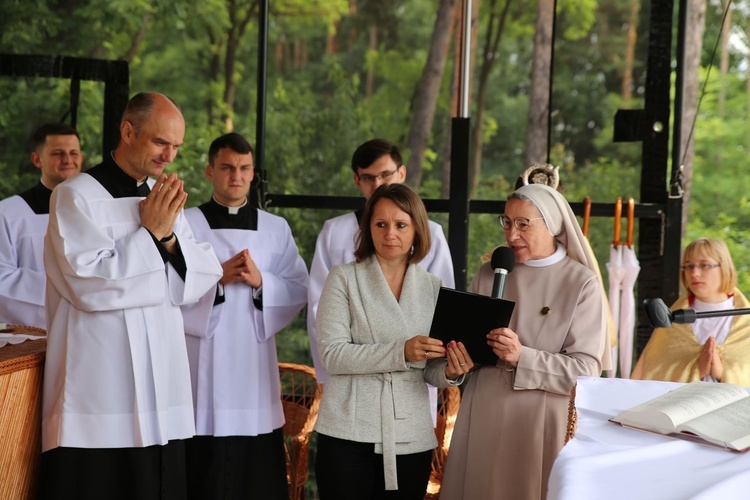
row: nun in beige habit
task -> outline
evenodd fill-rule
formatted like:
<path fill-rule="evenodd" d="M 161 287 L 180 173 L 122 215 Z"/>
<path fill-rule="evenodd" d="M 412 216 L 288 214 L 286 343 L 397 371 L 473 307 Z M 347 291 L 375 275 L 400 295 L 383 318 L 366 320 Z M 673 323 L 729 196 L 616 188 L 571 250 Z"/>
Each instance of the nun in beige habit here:
<path fill-rule="evenodd" d="M 595 262 L 569 205 L 560 193 L 545 185 L 534 184 L 521 187 L 509 196 L 505 213 L 499 217 L 508 245 L 515 252 L 516 266 L 508 276 L 504 297 L 517 303 L 509 327 L 492 330 L 486 337 L 500 361 L 494 366 L 482 366 L 475 370 L 465 390 L 451 444 L 441 491 L 441 499 L 545 499 L 551 467 L 565 440 L 569 396 L 578 376 L 598 376 L 609 364 L 603 292 L 594 268 Z M 470 287 L 471 292 L 490 295 L 493 283 L 493 270 L 487 262 L 478 271 Z"/>

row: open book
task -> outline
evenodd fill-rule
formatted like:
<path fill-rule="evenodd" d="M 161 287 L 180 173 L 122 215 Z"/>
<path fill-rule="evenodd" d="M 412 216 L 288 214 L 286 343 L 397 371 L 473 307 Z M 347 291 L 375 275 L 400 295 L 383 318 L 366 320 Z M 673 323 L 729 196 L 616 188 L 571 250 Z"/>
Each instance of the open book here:
<path fill-rule="evenodd" d="M 746 389 L 733 384 L 696 381 L 685 385 L 619 414 L 610 420 L 621 425 L 667 435 L 681 436 L 733 450 L 746 451 L 750 448 L 750 398 Z"/>

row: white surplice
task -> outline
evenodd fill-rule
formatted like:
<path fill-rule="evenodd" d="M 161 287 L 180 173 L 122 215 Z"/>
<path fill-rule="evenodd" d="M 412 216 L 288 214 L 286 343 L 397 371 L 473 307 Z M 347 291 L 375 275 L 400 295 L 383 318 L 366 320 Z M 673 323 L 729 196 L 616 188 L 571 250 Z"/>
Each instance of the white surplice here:
<path fill-rule="evenodd" d="M 359 226 L 356 215 L 352 212 L 326 221 L 317 239 L 315 251 L 310 270 L 310 278 L 308 292 L 307 329 L 318 382 L 325 383 L 328 377 L 321 362 L 317 346 L 316 320 L 318 303 L 328 274 L 334 266 L 354 261 L 355 239 Z M 444 287 L 455 288 L 455 281 L 450 250 L 441 226 L 433 221 L 429 221 L 431 236 L 431 250 L 419 264 L 430 273 L 441 279 Z M 426 335 L 430 332 L 422 332 Z"/>
<path fill-rule="evenodd" d="M 42 328 L 46 326 L 44 307 L 45 284 L 46 280 L 43 262 L 43 253 L 44 239 L 49 218 L 48 214 L 36 214 L 24 199 L 16 195 L 0 201 L 0 322 L 34 326 Z"/>
<path fill-rule="evenodd" d="M 196 207 L 186 211 L 186 216 L 198 240 L 210 242 L 221 262 L 225 262 L 242 250 L 247 249 L 262 275 L 262 311 L 253 303 L 253 289 L 242 281 L 224 285 L 224 302 L 214 306 L 215 293 L 210 292 L 196 305 L 183 308 L 195 403 L 196 430 L 197 435 L 228 436 L 253 436 L 272 432 L 285 424 L 280 396 L 280 384 L 275 339 L 275 334 L 288 325 L 304 306 L 306 301 L 308 275 L 306 266 L 299 254 L 288 223 L 282 218 L 259 210 L 257 214 L 258 230 L 236 229 L 212 229 L 200 209 Z"/>
<path fill-rule="evenodd" d="M 189 438 L 195 434 L 189 370 L 180 305 L 196 302 L 209 290 L 213 290 L 223 271 L 209 244 L 196 242 L 183 214 L 178 215 L 174 228 L 187 269 L 184 282 L 171 263 L 165 263 L 153 238 L 140 222 L 138 197 L 115 198 L 91 175 L 81 174 L 57 186 L 52 195 L 49 224 L 44 253 L 47 282 L 48 339 L 44 383 L 42 434 L 43 452 L 59 446 L 85 448 L 118 448 L 163 445 L 170 440 Z"/>

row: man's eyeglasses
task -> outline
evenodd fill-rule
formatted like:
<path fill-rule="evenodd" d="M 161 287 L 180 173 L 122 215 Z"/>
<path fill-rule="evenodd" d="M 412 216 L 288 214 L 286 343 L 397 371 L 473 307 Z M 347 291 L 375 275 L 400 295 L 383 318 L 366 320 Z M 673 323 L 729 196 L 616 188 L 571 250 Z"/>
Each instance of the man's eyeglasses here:
<path fill-rule="evenodd" d="M 721 266 L 721 264 L 715 263 L 717 264 L 707 263 L 701 263 L 697 264 L 691 264 L 681 265 L 680 267 L 682 271 L 689 271 L 691 272 L 697 269 L 704 272 Z"/>
<path fill-rule="evenodd" d="M 524 217 L 519 217 L 512 220 L 508 217 L 503 214 L 498 216 L 498 220 L 501 225 L 505 230 L 509 230 L 511 226 L 511 222 L 515 227 L 515 228 L 522 232 L 527 231 L 531 226 L 531 222 L 537 220 L 542 220 L 543 217 L 529 219 Z"/>
<path fill-rule="evenodd" d="M 358 177 L 361 182 L 370 183 L 370 184 L 374 183 L 377 178 L 384 183 L 402 167 L 398 167 L 394 170 L 388 171 L 384 171 L 380 173 L 375 175 L 365 174 L 358 175 Z"/>

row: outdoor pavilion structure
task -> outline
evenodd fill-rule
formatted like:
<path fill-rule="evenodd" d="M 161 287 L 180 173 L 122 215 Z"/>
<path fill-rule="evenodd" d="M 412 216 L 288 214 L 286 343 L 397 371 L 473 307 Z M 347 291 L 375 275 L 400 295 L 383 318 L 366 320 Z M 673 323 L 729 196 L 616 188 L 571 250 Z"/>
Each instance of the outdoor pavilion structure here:
<path fill-rule="evenodd" d="M 683 204 L 680 170 L 682 106 L 684 78 L 684 47 L 688 0 L 651 0 L 650 5 L 644 105 L 642 109 L 617 110 L 615 117 L 614 142 L 642 142 L 640 200 L 634 210 L 639 221 L 637 251 L 642 268 L 637 289 L 638 299 L 661 298 L 669 304 L 678 298 Z M 457 289 L 466 289 L 469 214 L 502 212 L 503 202 L 469 199 L 469 94 L 468 55 L 470 51 L 468 28 L 472 0 L 461 0 L 463 4 L 463 61 L 459 109 L 452 123 L 451 181 L 449 199 L 424 199 L 428 212 L 449 213 L 448 240 L 452 252 Z M 76 125 L 81 80 L 104 82 L 104 99 L 102 151 L 114 150 L 119 137 L 119 121 L 129 96 L 129 70 L 126 62 L 44 55 L 0 54 L 0 77 L 56 77 L 70 80 L 70 125 Z M 259 207 L 355 210 L 361 207 L 361 197 L 275 194 L 267 180 L 265 160 L 265 130 L 269 0 L 261 0 L 259 11 L 259 22 L 255 157 L 258 181 L 253 198 Z M 652 330 L 643 309 L 639 307 L 636 349 L 639 354 L 647 342 Z M 592 203 L 591 217 L 611 217 L 614 212 L 614 203 Z M 677 62 L 675 98 L 670 96 L 673 55 Z M 674 47 L 672 38 L 675 7 L 678 11 L 677 41 Z M 571 206 L 576 214 L 583 215 L 584 204 L 573 202 Z M 670 163 L 670 131 L 673 145 Z M 673 118 L 674 129 L 670 130 L 670 118 Z"/>

